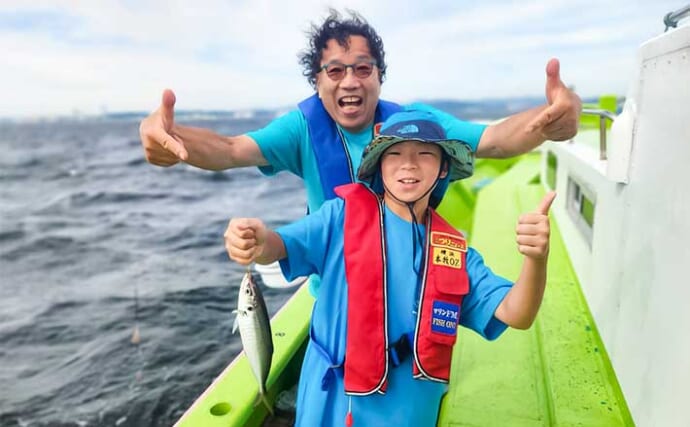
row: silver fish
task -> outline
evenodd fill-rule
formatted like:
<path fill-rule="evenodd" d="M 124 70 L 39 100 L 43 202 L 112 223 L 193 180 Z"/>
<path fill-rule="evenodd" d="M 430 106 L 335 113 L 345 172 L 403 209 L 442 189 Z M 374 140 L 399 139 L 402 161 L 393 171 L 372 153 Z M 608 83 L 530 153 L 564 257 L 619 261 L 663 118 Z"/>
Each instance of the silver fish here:
<path fill-rule="evenodd" d="M 254 281 L 250 270 L 248 269 L 242 280 L 239 292 L 237 314 L 233 328 L 233 334 L 239 328 L 243 347 L 251 368 L 257 380 L 259 387 L 259 394 L 257 400 L 261 400 L 272 415 L 272 408 L 266 397 L 266 382 L 270 369 L 273 352 L 272 334 L 267 309 L 260 289 Z"/>

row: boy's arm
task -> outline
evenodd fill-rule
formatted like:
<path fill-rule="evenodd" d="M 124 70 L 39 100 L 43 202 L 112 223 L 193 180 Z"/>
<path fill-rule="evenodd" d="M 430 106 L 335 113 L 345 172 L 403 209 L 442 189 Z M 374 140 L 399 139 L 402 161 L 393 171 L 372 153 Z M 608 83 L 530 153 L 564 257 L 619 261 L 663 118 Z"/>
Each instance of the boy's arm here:
<path fill-rule="evenodd" d="M 535 212 L 521 215 L 516 229 L 518 249 L 525 257 L 519 278 L 495 311 L 495 317 L 511 327 L 519 329 L 526 329 L 531 326 L 538 312 L 543 296 L 546 280 L 546 271 L 549 248 L 549 242 L 550 228 L 548 216 L 548 211 L 556 195 L 556 192 L 548 192 Z"/>
<path fill-rule="evenodd" d="M 228 254 L 231 259 L 243 265 L 247 265 L 253 262 L 260 264 L 269 264 L 275 261 L 285 258 L 287 254 L 285 245 L 279 234 L 272 230 L 268 229 L 260 219 L 254 218 L 233 218 L 229 223 L 224 234 L 225 246 Z"/>

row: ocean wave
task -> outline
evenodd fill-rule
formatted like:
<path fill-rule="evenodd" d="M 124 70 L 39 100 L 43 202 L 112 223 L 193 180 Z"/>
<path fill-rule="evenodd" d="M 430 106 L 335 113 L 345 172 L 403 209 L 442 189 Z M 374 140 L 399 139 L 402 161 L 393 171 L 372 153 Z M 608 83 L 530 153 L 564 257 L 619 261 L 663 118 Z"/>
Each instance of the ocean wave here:
<path fill-rule="evenodd" d="M 240 337 L 231 333 L 237 290 L 244 270 L 228 260 L 221 236 L 229 219 L 235 215 L 263 215 L 268 212 L 278 221 L 274 208 L 300 216 L 304 208 L 292 210 L 290 201 L 303 194 L 299 178 L 281 178 L 269 183 L 256 168 L 219 172 L 202 171 L 184 164 L 169 168 L 155 168 L 144 161 L 136 121 L 2 124 L 3 154 L 0 164 L 1 197 L 0 266 L 3 276 L 0 292 L 0 381 L 6 392 L 0 394 L 0 426 L 172 426 L 185 409 L 241 350 Z M 205 121 L 222 133 L 231 134 L 258 126 L 253 121 Z M 268 290 L 264 294 L 270 312 L 275 312 L 291 293 Z M 130 340 L 135 324 L 140 328 L 141 344 L 133 345 Z"/>

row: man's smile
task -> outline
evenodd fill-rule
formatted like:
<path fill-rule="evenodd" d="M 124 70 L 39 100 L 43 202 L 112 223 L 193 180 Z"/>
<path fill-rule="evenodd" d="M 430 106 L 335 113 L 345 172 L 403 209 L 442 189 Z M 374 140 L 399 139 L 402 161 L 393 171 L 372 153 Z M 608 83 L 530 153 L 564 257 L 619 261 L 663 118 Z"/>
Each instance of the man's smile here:
<path fill-rule="evenodd" d="M 338 99 L 338 105 L 341 107 L 345 107 L 352 106 L 354 107 L 361 106 L 363 102 L 362 98 L 358 96 L 345 96 Z"/>

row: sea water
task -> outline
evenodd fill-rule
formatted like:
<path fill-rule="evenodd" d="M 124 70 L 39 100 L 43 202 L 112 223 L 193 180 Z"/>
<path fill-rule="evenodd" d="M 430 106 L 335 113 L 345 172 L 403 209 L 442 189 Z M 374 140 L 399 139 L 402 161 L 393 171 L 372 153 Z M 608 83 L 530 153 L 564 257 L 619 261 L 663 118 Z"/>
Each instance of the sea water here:
<path fill-rule="evenodd" d="M 138 134 L 138 119 L 103 119 L 0 123 L 0 426 L 171 426 L 242 348 L 239 336 L 231 334 L 236 295 L 244 269 L 227 258 L 222 236 L 230 217 L 257 216 L 274 228 L 306 213 L 304 193 L 299 179 L 288 174 L 266 179 L 255 167 L 213 173 L 182 164 L 167 168 L 154 167 L 145 161 Z M 242 133 L 266 123 L 255 119 L 190 122 L 228 135 Z M 294 290 L 267 289 L 264 293 L 270 314 L 274 314 Z M 131 342 L 134 326 L 139 328 L 141 340 L 137 346 Z"/>

